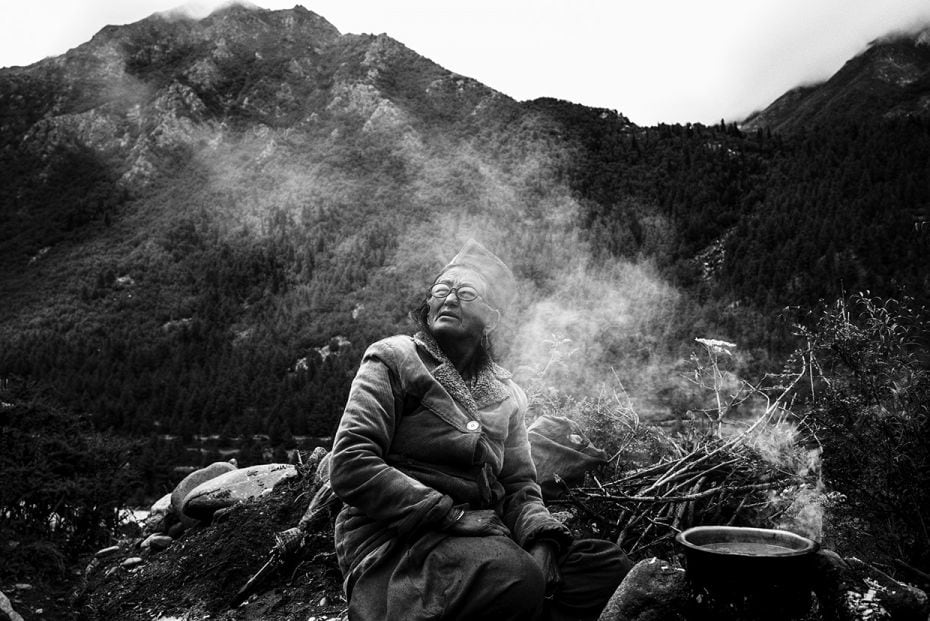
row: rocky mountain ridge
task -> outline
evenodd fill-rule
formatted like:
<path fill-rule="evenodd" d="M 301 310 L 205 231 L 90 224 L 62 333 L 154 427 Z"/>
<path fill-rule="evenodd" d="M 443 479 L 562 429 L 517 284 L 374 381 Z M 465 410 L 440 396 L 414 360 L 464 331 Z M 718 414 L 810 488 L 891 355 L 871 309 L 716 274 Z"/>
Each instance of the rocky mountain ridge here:
<path fill-rule="evenodd" d="M 59 57 L 46 59 L 29 67 L 0 70 L 0 109 L 4 110 L 0 139 L 9 147 L 19 141 L 42 160 L 63 145 L 83 147 L 116 166 L 121 184 L 131 188 L 147 185 L 178 153 L 214 145 L 241 128 L 264 134 L 264 146 L 271 148 L 273 134 L 285 130 L 310 133 L 321 115 L 344 114 L 357 115 L 368 130 L 414 122 L 416 116 L 404 111 L 405 104 L 423 105 L 438 114 L 466 116 L 488 99 L 507 99 L 472 80 L 444 71 L 385 35 L 343 35 L 323 18 L 301 7 L 277 12 L 232 5 L 201 20 L 154 15 L 131 25 L 105 27 L 87 43 Z M 416 101 L 396 101 L 398 95 L 410 97 L 412 90 L 396 83 L 411 65 L 419 65 Z"/>

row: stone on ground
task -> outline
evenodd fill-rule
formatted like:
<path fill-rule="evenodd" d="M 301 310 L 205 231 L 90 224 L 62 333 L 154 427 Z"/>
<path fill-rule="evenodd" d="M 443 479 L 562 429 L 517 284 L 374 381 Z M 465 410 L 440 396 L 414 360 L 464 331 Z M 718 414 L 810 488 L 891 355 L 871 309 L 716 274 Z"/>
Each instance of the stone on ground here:
<path fill-rule="evenodd" d="M 206 481 L 189 492 L 182 503 L 182 514 L 190 519 L 201 520 L 210 520 L 216 511 L 253 498 L 270 491 L 280 481 L 297 475 L 297 468 L 288 464 L 265 464 L 232 471 Z"/>
<path fill-rule="evenodd" d="M 140 548 L 144 550 L 160 551 L 165 549 L 173 543 L 173 538 L 166 535 L 152 534 L 140 543 Z"/>
<path fill-rule="evenodd" d="M 205 467 L 190 473 L 175 487 L 171 494 L 171 506 L 172 512 L 179 516 L 187 526 L 192 526 L 196 524 L 196 520 L 185 517 L 182 511 L 182 506 L 185 499 L 190 492 L 202 483 L 232 471 L 236 470 L 236 466 L 228 462 L 215 462 Z"/>
<path fill-rule="evenodd" d="M 10 601 L 4 593 L 0 592 L 0 619 L 8 619 L 11 621 L 24 621 L 22 616 L 20 615 L 14 610 Z"/>
<path fill-rule="evenodd" d="M 673 567 L 666 562 L 657 558 L 652 558 L 638 562 L 624 579 L 611 598 L 600 616 L 598 621 L 685 621 L 692 594 L 683 569 Z"/>

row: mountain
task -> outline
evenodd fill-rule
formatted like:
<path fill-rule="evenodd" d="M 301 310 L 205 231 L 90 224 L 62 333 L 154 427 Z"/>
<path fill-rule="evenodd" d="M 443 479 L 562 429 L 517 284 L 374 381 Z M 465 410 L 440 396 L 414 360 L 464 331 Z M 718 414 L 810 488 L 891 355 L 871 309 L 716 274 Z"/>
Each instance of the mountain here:
<path fill-rule="evenodd" d="M 577 149 L 543 107 L 524 106 L 474 80 L 447 71 L 385 35 L 343 35 L 322 18 L 300 7 L 280 12 L 233 5 L 200 20 L 157 14 L 132 25 L 104 28 L 92 40 L 63 55 L 27 67 L 0 69 L 0 161 L 7 172 L 0 184 L 0 333 L 4 343 L 0 376 L 45 377 L 72 406 L 93 411 L 103 426 L 147 432 L 162 428 L 186 434 L 286 429 L 288 434 L 327 433 L 342 406 L 347 375 L 368 341 L 406 326 L 406 315 L 422 294 L 422 286 L 468 234 L 501 249 L 518 270 L 535 271 L 536 285 L 556 277 L 551 269 L 538 270 L 538 260 L 570 270 L 586 256 L 573 224 L 577 208 L 561 176 Z M 626 130 L 633 126 L 616 112 L 594 111 L 600 124 Z M 40 373 L 35 365 L 41 357 L 53 365 Z M 350 335 L 350 347 L 332 338 Z"/>
<path fill-rule="evenodd" d="M 762 111 L 749 116 L 741 127 L 746 131 L 764 128 L 780 132 L 797 131 L 801 129 L 851 120 L 873 120 L 911 117 L 930 118 L 930 28 L 911 35 L 902 34 L 885 37 L 872 42 L 865 51 L 850 60 L 825 83 L 797 88 L 788 92 Z"/>
<path fill-rule="evenodd" d="M 697 336 L 739 342 L 738 372 L 761 373 L 795 347 L 785 307 L 808 310 L 853 290 L 926 301 L 930 285 L 925 267 L 930 123 L 916 116 L 837 115 L 832 127 L 784 134 L 696 124 L 637 127 L 619 112 L 547 98 L 522 102 L 447 70 L 386 35 L 341 34 L 323 18 L 300 7 L 279 12 L 233 5 L 200 20 L 164 15 L 103 30 L 82 46 L 32 65 L 0 70 L 0 354 L 0 386 L 22 386 L 69 411 L 89 415 L 97 429 L 149 438 L 147 464 L 181 457 L 159 443 L 175 436 L 201 447 L 190 458 L 192 466 L 236 448 L 245 464 L 332 432 L 360 356 L 372 340 L 411 328 L 406 314 L 422 301 L 426 284 L 469 236 L 478 238 L 508 261 L 519 278 L 518 306 L 505 316 L 497 356 L 527 384 L 586 396 L 619 377 L 644 416 L 676 417 L 694 409 L 699 396 L 682 376 Z M 161 475 L 149 474 L 148 490 L 157 489 Z M 911 105 L 901 90 L 899 108 Z"/>
<path fill-rule="evenodd" d="M 135 236 L 143 236 L 176 256 L 181 240 L 195 245 L 208 228 L 228 243 L 264 239 L 274 226 L 282 234 L 298 221 L 304 233 L 312 228 L 316 255 L 369 252 L 367 237 L 404 224 L 408 216 L 425 223 L 427 212 L 441 211 L 454 200 L 474 203 L 498 172 L 482 149 L 535 150 L 523 134 L 511 144 L 493 144 L 506 134 L 495 130 L 518 116 L 529 130 L 538 122 L 510 99 L 470 79 L 446 71 L 386 36 L 342 35 L 321 17 L 299 7 L 285 12 L 234 6 L 197 21 L 158 14 L 129 26 L 105 28 L 89 42 L 60 57 L 0 72 L 0 159 L 11 172 L 0 188 L 0 265 L 5 293 L 18 303 L 4 306 L 0 320 L 14 322 L 48 312 L 49 298 L 63 293 L 56 283 L 49 291 L 45 277 L 76 289 L 131 275 L 139 292 L 166 265 L 127 264 Z M 165 311 L 157 301 L 150 307 L 162 322 L 184 319 L 189 313 L 173 301 Z M 474 189 L 442 197 L 435 191 L 447 181 Z M 39 280 L 22 269 L 55 266 Z M 384 208 L 393 210 L 394 220 L 379 217 Z M 100 261 L 102 248 L 115 260 Z M 342 235 L 343 227 L 353 228 L 349 239 Z M 309 274 L 309 262 L 298 268 Z"/>
<path fill-rule="evenodd" d="M 0 103 L 4 121 L 0 131 L 4 159 L 23 173 L 20 182 L 6 187 L 5 205 L 44 203 L 70 226 L 77 226 L 200 157 L 232 168 L 237 166 L 222 159 L 241 147 L 258 167 L 290 160 L 297 140 L 316 144 L 320 129 L 341 121 L 367 135 L 396 130 L 412 139 L 408 146 L 415 149 L 419 132 L 443 118 L 469 119 L 480 127 L 483 108 L 514 104 L 488 88 L 439 68 L 388 37 L 342 35 L 325 20 L 301 8 L 277 12 L 235 6 L 198 21 L 158 14 L 133 25 L 105 28 L 89 42 L 60 57 L 48 59 L 29 67 L 3 70 Z M 31 197 L 34 174 L 47 186 L 78 168 L 82 170 L 78 184 L 95 186 L 84 199 L 62 207 L 53 196 Z M 44 221 L 44 212 L 30 208 L 30 213 L 19 212 L 14 226 L 23 228 L 22 218 Z"/>

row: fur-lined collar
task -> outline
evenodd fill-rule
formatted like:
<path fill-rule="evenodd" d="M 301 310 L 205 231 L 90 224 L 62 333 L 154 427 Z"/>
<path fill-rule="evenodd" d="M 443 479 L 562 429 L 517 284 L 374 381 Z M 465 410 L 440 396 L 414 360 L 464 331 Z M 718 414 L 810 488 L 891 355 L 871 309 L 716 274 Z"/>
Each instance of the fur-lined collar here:
<path fill-rule="evenodd" d="M 477 418 L 478 410 L 508 398 L 511 394 L 505 382 L 511 378 L 511 373 L 498 365 L 482 350 L 477 366 L 475 381 L 471 387 L 467 385 L 454 365 L 449 359 L 429 332 L 421 331 L 414 336 L 414 341 L 439 363 L 431 372 L 433 376 L 459 404 L 463 406 L 471 416 Z"/>

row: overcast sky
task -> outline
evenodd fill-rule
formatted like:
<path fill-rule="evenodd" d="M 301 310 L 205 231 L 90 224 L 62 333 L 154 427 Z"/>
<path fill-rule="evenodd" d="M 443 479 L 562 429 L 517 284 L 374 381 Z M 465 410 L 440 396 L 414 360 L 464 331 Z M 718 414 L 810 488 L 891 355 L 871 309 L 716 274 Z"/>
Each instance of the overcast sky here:
<path fill-rule="evenodd" d="M 894 31 L 930 24 L 930 0 L 561 0 L 304 0 L 302 5 L 326 18 L 343 33 L 385 33 L 450 70 L 476 79 L 519 100 L 550 96 L 621 112 L 638 124 L 735 121 L 768 104 L 793 86 L 826 79 L 875 38 Z M 90 39 L 102 26 L 138 21 L 155 12 L 176 8 L 184 0 L 0 0 L 0 66 L 24 65 L 62 53 Z M 196 0 L 188 5 L 197 15 L 205 15 L 222 1 Z M 256 5 L 269 9 L 292 8 L 296 0 L 257 0 Z"/>

